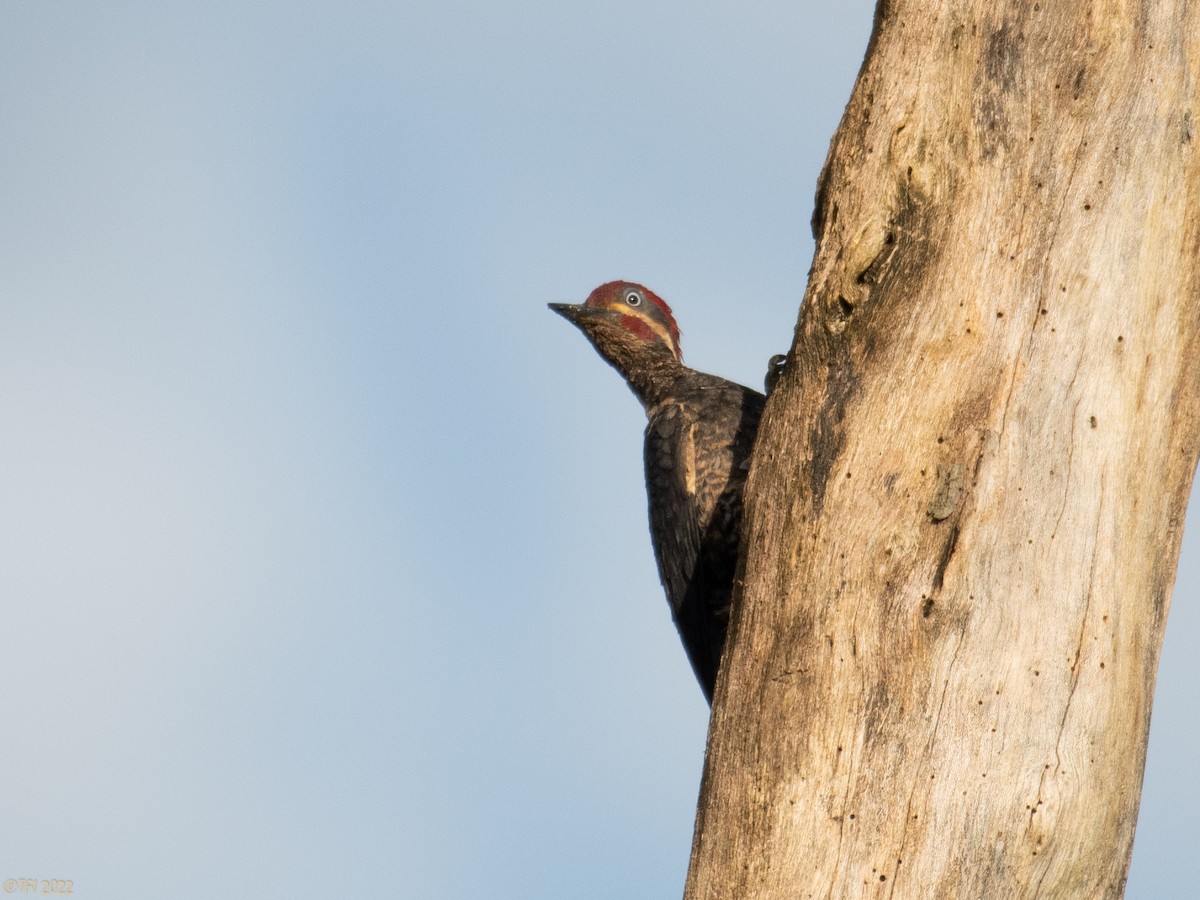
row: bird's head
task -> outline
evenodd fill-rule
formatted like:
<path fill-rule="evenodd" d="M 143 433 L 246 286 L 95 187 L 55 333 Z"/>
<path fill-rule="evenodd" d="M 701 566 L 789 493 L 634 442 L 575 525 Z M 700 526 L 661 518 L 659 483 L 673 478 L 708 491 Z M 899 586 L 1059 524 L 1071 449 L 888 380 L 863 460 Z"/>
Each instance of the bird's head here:
<path fill-rule="evenodd" d="M 597 287 L 583 304 L 549 304 L 550 308 L 580 328 L 603 354 L 613 343 L 632 344 L 642 351 L 657 351 L 669 353 L 678 362 L 682 361 L 679 330 L 670 308 L 661 298 L 640 284 L 622 281 L 612 281 Z"/>

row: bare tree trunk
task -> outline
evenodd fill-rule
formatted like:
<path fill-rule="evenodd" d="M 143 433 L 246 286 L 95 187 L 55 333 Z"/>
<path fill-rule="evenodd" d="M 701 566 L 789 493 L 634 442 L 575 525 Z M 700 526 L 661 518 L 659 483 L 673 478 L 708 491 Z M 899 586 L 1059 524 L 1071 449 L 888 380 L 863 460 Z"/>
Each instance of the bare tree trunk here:
<path fill-rule="evenodd" d="M 769 402 L 748 487 L 744 586 L 717 690 L 686 898 L 1081 898 L 1122 896 L 1137 812 L 1154 680 L 1200 433 L 1200 108 L 1200 3 L 1055 0 L 883 0 L 868 55 L 822 175 L 814 224 L 819 244 L 787 371 Z"/>

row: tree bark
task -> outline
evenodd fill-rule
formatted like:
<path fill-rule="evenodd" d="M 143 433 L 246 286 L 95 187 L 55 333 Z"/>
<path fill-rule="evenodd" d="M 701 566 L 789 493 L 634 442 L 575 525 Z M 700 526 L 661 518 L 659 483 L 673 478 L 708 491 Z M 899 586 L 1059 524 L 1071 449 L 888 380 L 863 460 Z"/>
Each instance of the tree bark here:
<path fill-rule="evenodd" d="M 749 480 L 741 590 L 717 689 L 685 898 L 822 898 L 1121 897 L 1134 835 L 1155 674 L 1200 439 L 1200 108 L 1200 2 L 882 0 L 867 56 L 822 174 L 814 220 L 817 250 L 786 370 L 769 400 Z"/>

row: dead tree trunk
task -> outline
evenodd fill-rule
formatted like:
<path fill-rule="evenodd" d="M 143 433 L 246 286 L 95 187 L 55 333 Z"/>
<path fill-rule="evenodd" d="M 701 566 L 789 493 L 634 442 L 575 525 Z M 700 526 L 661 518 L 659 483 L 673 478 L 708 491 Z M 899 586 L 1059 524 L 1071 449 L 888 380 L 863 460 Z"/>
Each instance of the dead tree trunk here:
<path fill-rule="evenodd" d="M 823 898 L 1121 897 L 1134 833 L 1155 673 L 1200 438 L 1200 106 L 1200 4 L 1177 0 L 1133 3 L 1032 0 L 881 0 L 868 55 L 822 174 L 814 223 L 818 247 L 787 370 L 768 404 L 749 484 L 744 581 L 714 707 L 686 898 Z"/>

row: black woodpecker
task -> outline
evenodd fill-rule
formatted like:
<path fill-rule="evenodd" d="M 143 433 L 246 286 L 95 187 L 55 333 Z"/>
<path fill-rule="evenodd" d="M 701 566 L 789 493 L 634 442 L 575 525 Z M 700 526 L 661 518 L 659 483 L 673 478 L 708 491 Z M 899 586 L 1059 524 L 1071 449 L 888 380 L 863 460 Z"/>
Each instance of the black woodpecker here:
<path fill-rule="evenodd" d="M 745 480 L 765 399 L 762 394 L 733 382 L 688 368 L 682 361 L 678 328 L 669 306 L 650 290 L 636 283 L 613 281 L 596 288 L 583 304 L 550 304 L 550 308 L 577 326 L 605 360 L 617 369 L 642 404 L 647 416 L 644 456 L 651 536 L 660 577 L 681 639 L 706 699 L 711 702 L 729 621 L 731 597 L 738 556 Z"/>

